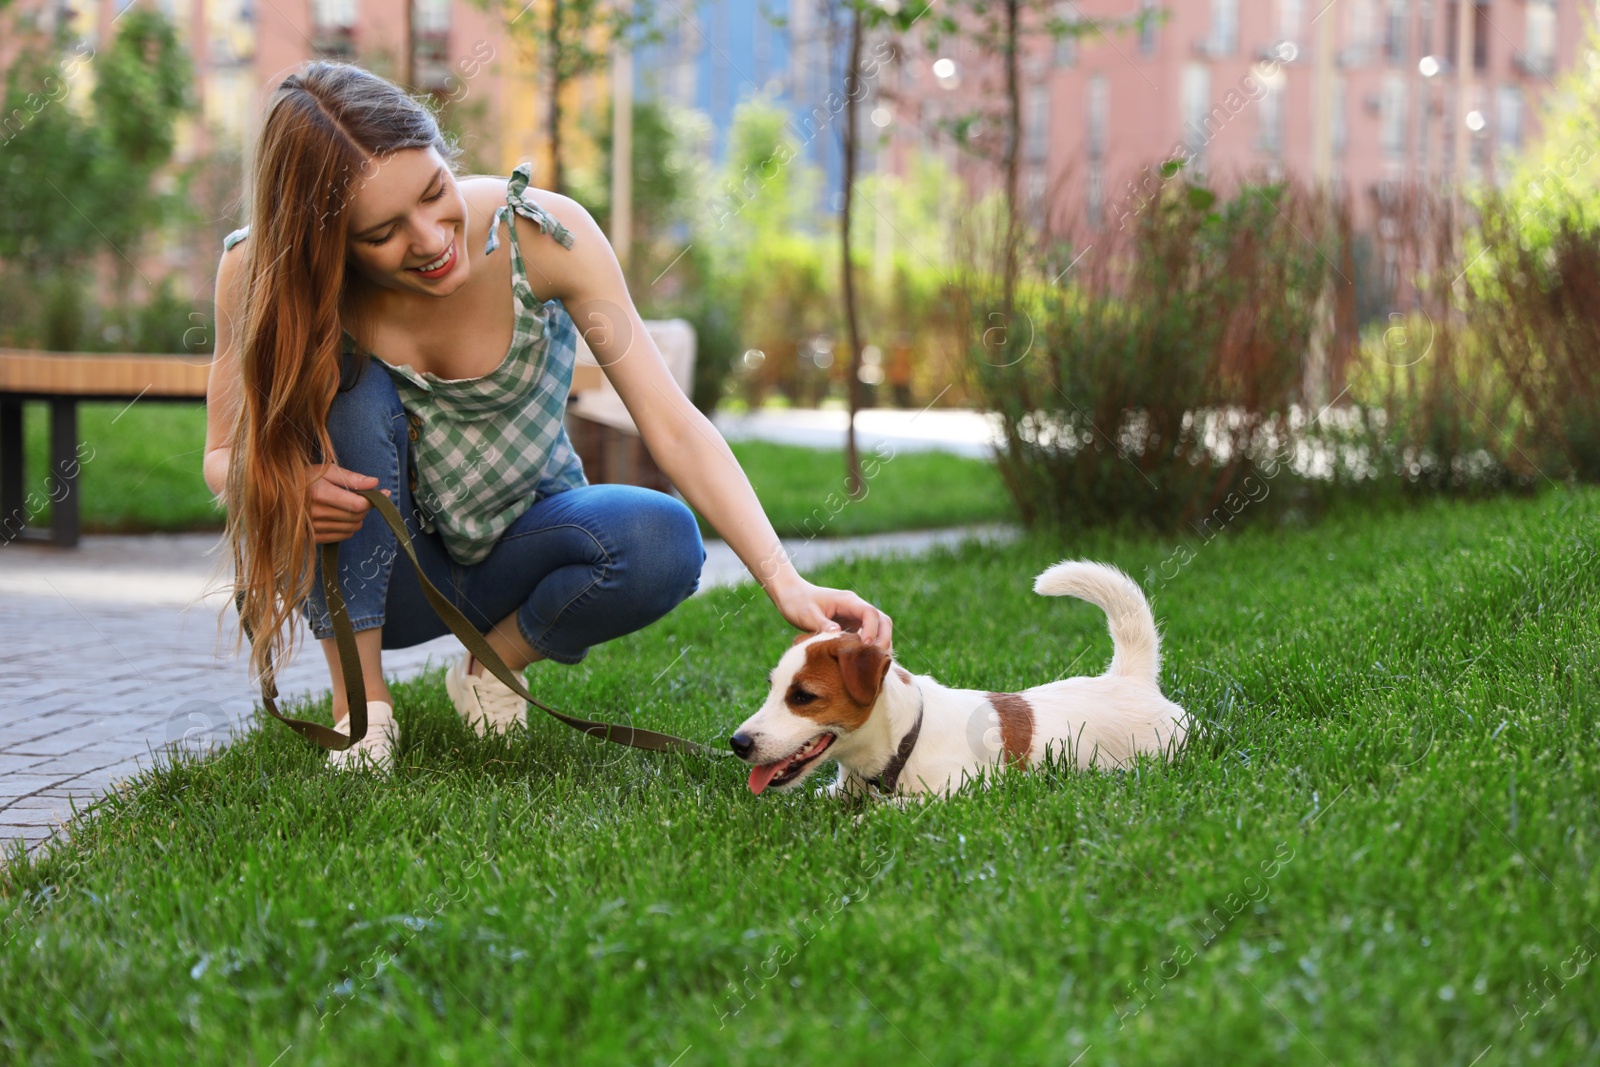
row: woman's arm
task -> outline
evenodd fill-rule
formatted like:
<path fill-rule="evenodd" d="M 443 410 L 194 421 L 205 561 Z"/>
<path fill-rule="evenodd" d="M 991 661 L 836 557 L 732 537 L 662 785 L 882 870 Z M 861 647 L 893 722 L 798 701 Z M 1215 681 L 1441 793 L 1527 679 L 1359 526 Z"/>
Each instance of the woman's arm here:
<path fill-rule="evenodd" d="M 544 298 L 560 298 L 627 408 L 653 458 L 687 500 L 721 534 L 786 619 L 801 630 L 820 631 L 847 625 L 881 648 L 890 649 L 891 619 L 852 592 L 815 586 L 803 579 L 793 567 L 743 470 L 717 429 L 689 400 L 673 378 L 635 308 L 611 245 L 585 208 L 569 198 L 541 191 L 538 202 L 572 231 L 575 240 L 570 251 L 543 236 L 533 224 L 518 217 L 519 239 L 532 284 Z"/>
<path fill-rule="evenodd" d="M 202 469 L 204 480 L 216 499 L 224 505 L 234 428 L 239 415 L 241 388 L 238 328 L 243 307 L 243 263 L 246 255 L 237 244 L 221 256 L 215 290 L 215 344 L 208 376 L 206 400 L 206 436 Z M 348 539 L 358 530 L 372 504 L 352 490 L 376 488 L 379 478 L 347 470 L 332 463 L 308 470 L 308 506 L 315 543 Z"/>
<path fill-rule="evenodd" d="M 206 433 L 203 464 L 203 476 L 208 487 L 220 503 L 225 493 L 233 429 L 237 417 L 239 386 L 239 363 L 236 345 L 236 317 L 241 307 L 242 269 L 245 253 L 236 246 L 221 255 L 215 286 L 214 345 L 212 362 L 209 369 L 206 398 Z"/>

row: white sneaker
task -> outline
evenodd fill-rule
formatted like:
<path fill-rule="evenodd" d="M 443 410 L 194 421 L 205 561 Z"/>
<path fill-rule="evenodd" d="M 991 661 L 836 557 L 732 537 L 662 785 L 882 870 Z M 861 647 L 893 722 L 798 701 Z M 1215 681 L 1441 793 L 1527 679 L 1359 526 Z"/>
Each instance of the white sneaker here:
<path fill-rule="evenodd" d="M 332 768 L 343 771 L 364 769 L 387 771 L 393 767 L 393 751 L 398 741 L 398 730 L 391 705 L 380 701 L 367 701 L 368 728 L 364 737 L 350 748 L 329 752 L 329 763 Z M 335 731 L 348 736 L 351 730 L 348 717 L 334 727 Z"/>
<path fill-rule="evenodd" d="M 467 652 L 446 673 L 446 689 L 458 712 L 481 738 L 488 732 L 502 734 L 519 725 L 526 726 L 528 705 L 525 699 L 487 671 Z M 476 665 L 481 673 L 469 673 L 469 667 Z"/>

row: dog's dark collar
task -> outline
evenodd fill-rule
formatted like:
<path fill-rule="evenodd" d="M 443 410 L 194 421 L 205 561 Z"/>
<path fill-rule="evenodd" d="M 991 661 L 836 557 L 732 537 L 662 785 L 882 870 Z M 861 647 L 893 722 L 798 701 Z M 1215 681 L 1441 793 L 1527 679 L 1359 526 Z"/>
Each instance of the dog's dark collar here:
<path fill-rule="evenodd" d="M 902 740 L 895 754 L 883 770 L 876 776 L 866 779 L 866 784 L 883 794 L 892 794 L 896 790 L 899 776 L 902 772 L 914 748 L 919 735 L 923 719 L 924 703 L 924 694 L 918 685 L 919 707 L 914 723 Z"/>

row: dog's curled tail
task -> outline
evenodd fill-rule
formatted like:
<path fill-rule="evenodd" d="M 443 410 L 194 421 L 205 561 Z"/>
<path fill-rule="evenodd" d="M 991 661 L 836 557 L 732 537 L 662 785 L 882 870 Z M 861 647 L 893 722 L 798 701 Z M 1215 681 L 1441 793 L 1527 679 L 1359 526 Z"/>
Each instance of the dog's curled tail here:
<path fill-rule="evenodd" d="M 1151 610 L 1142 589 L 1126 574 L 1113 566 L 1089 561 L 1064 561 L 1046 570 L 1035 579 L 1034 592 L 1047 596 L 1073 596 L 1098 606 L 1106 613 L 1114 647 L 1114 656 L 1106 673 L 1157 684 L 1160 664 L 1160 642 Z"/>

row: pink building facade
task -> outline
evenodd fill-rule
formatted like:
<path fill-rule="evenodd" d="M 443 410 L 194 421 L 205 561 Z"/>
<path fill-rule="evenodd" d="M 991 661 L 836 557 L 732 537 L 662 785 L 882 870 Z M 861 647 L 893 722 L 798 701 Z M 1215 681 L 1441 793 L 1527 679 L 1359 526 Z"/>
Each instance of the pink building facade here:
<path fill-rule="evenodd" d="M 137 3 L 157 7 L 171 20 L 195 67 L 200 116 L 186 129 L 179 151 L 180 160 L 193 158 L 213 148 L 248 149 L 265 100 L 279 81 L 301 63 L 314 57 L 345 58 L 397 81 L 405 78 L 405 0 L 17 0 L 0 18 L 0 69 L 5 69 L 23 48 L 44 46 L 58 29 L 86 48 L 91 60 L 68 88 L 70 98 L 86 97 L 93 84 L 93 54 L 114 36 L 119 16 Z M 435 94 L 447 106 L 474 99 L 475 111 L 496 118 L 505 79 L 516 75 L 498 12 L 492 15 L 463 0 L 413 0 L 415 31 L 412 87 Z M 504 155 L 499 143 L 469 146 L 498 164 Z"/>
<path fill-rule="evenodd" d="M 1458 138 L 1468 181 L 1493 181 L 1505 174 L 1505 161 L 1538 136 L 1538 108 L 1561 72 L 1581 61 L 1593 14 L 1576 0 L 1492 0 L 1472 5 L 1464 97 L 1455 60 L 1457 0 L 1166 0 L 1164 19 L 1052 43 L 1042 32 L 1027 43 L 1021 63 L 1022 147 L 1021 189 L 1036 228 L 1077 239 L 1126 221 L 1158 183 L 1143 171 L 1171 158 L 1189 158 L 1191 168 L 1226 190 L 1241 179 L 1326 178 L 1335 191 L 1349 197 L 1359 225 L 1370 225 L 1402 182 L 1450 180 L 1457 175 Z M 980 100 L 999 102 L 1003 76 L 994 61 L 956 44 L 939 55 L 917 54 L 910 62 L 911 83 L 895 93 L 901 110 L 890 154 L 891 167 L 902 174 L 906 152 L 926 147 L 937 120 L 972 111 Z M 1087 19 L 1127 20 L 1134 11 L 1156 12 L 1153 0 L 1064 0 L 1053 12 L 1064 24 Z M 981 189 L 1001 182 L 999 137 L 988 160 L 966 160 L 958 169 Z M 1330 56 L 1330 78 L 1319 79 L 1318 53 Z"/>
<path fill-rule="evenodd" d="M 170 18 L 194 66 L 197 113 L 179 124 L 173 169 L 207 161 L 212 169 L 214 202 L 199 206 L 213 218 L 214 247 L 205 246 L 204 235 L 187 232 L 168 235 L 148 252 L 148 275 L 180 274 L 186 292 L 208 295 L 220 252 L 220 237 L 248 212 L 252 152 L 266 100 L 283 77 L 312 57 L 347 58 L 394 80 L 404 80 L 406 0 L 16 0 L 0 17 L 0 70 L 8 69 L 23 48 L 45 49 L 58 30 L 65 34 L 67 57 L 78 58 L 67 76 L 39 89 L 39 105 L 87 109 L 97 73 L 95 58 L 115 36 L 118 18 L 135 3 L 154 5 Z M 506 174 L 519 160 L 535 157 L 543 141 L 537 89 L 506 35 L 498 12 L 492 15 L 463 0 L 414 0 L 415 49 L 412 86 L 435 95 L 447 121 L 456 118 L 469 170 Z M 26 126 L 26 114 L 11 116 L 6 128 Z"/>
<path fill-rule="evenodd" d="M 1022 191 L 1034 228 L 1081 243 L 1124 222 L 1149 195 L 1147 169 L 1180 154 L 1223 189 L 1242 178 L 1325 177 L 1350 200 L 1363 229 L 1381 219 L 1383 199 L 1404 183 L 1456 177 L 1458 143 L 1468 180 L 1493 180 L 1504 174 L 1503 160 L 1536 138 L 1538 106 L 1563 71 L 1583 60 L 1592 13 L 1576 0 L 1490 0 L 1470 6 L 1465 95 L 1455 59 L 1459 0 L 1060 0 L 1050 12 L 1062 23 L 1150 16 L 1144 24 L 1052 42 L 1044 33 L 1029 34 L 1021 61 Z M 247 210 L 250 155 L 265 99 L 285 74 L 316 54 L 348 57 L 385 76 L 404 81 L 406 0 L 15 0 L 0 16 L 0 67 L 59 28 L 91 55 L 109 41 L 130 3 L 155 4 L 168 14 L 195 63 L 200 112 L 179 130 L 178 163 L 211 157 L 232 171 L 223 181 L 234 201 L 207 205 L 222 233 Z M 437 94 L 446 122 L 461 130 L 469 170 L 506 174 L 521 160 L 534 159 L 536 180 L 546 171 L 545 88 L 529 44 L 511 40 L 502 24 L 517 8 L 487 12 L 468 0 L 413 0 L 413 86 Z M 960 154 L 937 127 L 1002 102 L 1002 71 L 962 36 L 933 56 L 915 51 L 915 32 L 904 64 L 886 64 L 863 106 L 885 143 L 867 145 L 863 167 L 905 175 L 913 152 L 939 153 L 979 193 L 1001 180 L 1002 131 L 991 121 L 979 156 Z M 217 253 L 192 235 L 173 235 L 155 268 L 183 271 L 196 293 L 209 285 Z M 607 72 L 571 84 L 570 116 L 599 105 L 609 90 Z M 63 90 L 68 106 L 85 106 L 96 74 L 93 59 L 75 64 Z M 669 73 L 671 82 L 693 81 L 696 70 L 690 48 Z M 699 42 L 705 28 L 682 11 L 684 42 Z M 791 91 L 801 112 L 813 105 L 819 87 Z M 713 47 L 716 58 L 743 70 L 742 58 Z M 810 1 L 789 12 L 798 26 Z M 686 88 L 681 103 L 702 103 Z"/>

